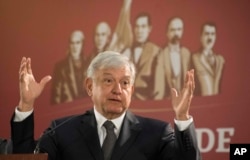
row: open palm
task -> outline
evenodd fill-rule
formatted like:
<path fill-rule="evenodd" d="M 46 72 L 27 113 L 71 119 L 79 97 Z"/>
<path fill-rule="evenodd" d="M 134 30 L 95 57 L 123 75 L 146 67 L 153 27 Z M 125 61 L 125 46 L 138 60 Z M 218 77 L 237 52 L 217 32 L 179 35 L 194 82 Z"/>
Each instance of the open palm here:
<path fill-rule="evenodd" d="M 187 120 L 189 117 L 189 110 L 191 102 L 193 96 L 193 92 L 195 87 L 194 76 L 194 70 L 191 70 L 187 72 L 185 79 L 184 87 L 183 88 L 179 94 L 177 93 L 176 89 L 173 88 L 172 91 L 172 105 L 176 115 L 176 119 L 181 120 Z"/>
<path fill-rule="evenodd" d="M 38 84 L 36 81 L 33 75 L 31 67 L 31 59 L 29 58 L 23 57 L 21 61 L 21 63 L 19 73 L 19 80 L 20 98 L 19 107 L 20 107 L 24 110 L 30 110 L 33 106 L 35 100 L 41 93 L 42 92 L 45 85 L 51 78 L 51 76 L 45 76 Z"/>

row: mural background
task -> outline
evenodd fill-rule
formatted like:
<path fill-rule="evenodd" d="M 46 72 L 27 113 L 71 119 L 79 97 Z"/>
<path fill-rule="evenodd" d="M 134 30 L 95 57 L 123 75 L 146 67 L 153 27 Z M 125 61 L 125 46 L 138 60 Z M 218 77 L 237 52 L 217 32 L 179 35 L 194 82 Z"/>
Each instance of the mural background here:
<path fill-rule="evenodd" d="M 250 2 L 246 0 L 238 1 L 230 0 L 212 1 L 206 0 L 202 1 L 161 0 L 133 0 L 131 10 L 131 18 L 132 26 L 134 25 L 133 21 L 138 12 L 147 12 L 151 15 L 153 28 L 150 39 L 162 47 L 166 44 L 166 26 L 168 19 L 174 16 L 179 16 L 183 18 L 184 22 L 184 34 L 182 40 L 182 44 L 188 47 L 192 53 L 198 50 L 200 46 L 200 28 L 203 23 L 209 21 L 215 22 L 217 26 L 217 38 L 214 50 L 224 56 L 225 60 L 224 71 L 222 77 L 221 95 L 213 96 L 195 96 L 192 103 L 191 113 L 194 118 L 196 127 L 199 133 L 199 143 L 202 151 L 203 159 L 229 159 L 229 143 L 250 143 L 250 129 L 248 124 L 250 109 L 250 85 L 249 63 L 250 55 L 249 39 L 250 33 L 249 10 Z M 70 1 L 64 0 L 46 1 L 34 1 L 30 0 L 22 1 L 16 1 L 12 0 L 6 1 L 0 0 L 0 52 L 1 61 L 0 66 L 1 70 L 0 83 L 0 137 L 10 138 L 10 121 L 13 111 L 19 100 L 18 85 L 18 74 L 19 66 L 22 56 L 31 57 L 32 61 L 33 72 L 38 82 L 44 75 L 51 74 L 55 63 L 65 57 L 68 46 L 68 38 L 72 31 L 76 29 L 82 30 L 85 34 L 84 53 L 88 55 L 93 47 L 93 40 L 94 28 L 99 21 L 107 21 L 110 25 L 113 31 L 115 27 L 123 1 L 119 0 L 111 0 L 107 1 L 97 0 L 76 0 Z M 49 124 L 51 120 L 60 117 L 77 113 L 81 113 L 92 107 L 91 102 L 89 98 L 85 98 L 72 102 L 55 105 L 51 105 L 49 100 L 50 94 L 51 83 L 49 83 L 40 97 L 35 104 L 35 134 L 37 139 L 42 132 Z M 133 101 L 131 108 L 135 113 L 142 115 L 173 122 L 174 114 L 171 108 L 171 103 L 169 99 L 155 101 Z"/>

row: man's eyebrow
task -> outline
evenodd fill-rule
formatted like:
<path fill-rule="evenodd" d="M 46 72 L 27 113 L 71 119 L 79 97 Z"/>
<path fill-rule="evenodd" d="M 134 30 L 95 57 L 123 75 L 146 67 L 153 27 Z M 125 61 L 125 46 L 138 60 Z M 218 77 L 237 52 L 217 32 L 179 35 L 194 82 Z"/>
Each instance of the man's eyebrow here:
<path fill-rule="evenodd" d="M 132 77 L 128 75 L 124 75 L 126 76 L 122 77 L 122 79 L 130 79 Z M 104 71 L 103 75 L 106 76 L 112 76 L 112 77 L 114 76 L 110 73 L 105 73 Z"/>
<path fill-rule="evenodd" d="M 108 75 L 112 76 L 112 74 L 110 73 L 105 73 L 104 71 L 103 75 Z"/>
<path fill-rule="evenodd" d="M 122 78 L 126 79 L 130 79 L 132 77 L 130 76 L 125 76 Z"/>

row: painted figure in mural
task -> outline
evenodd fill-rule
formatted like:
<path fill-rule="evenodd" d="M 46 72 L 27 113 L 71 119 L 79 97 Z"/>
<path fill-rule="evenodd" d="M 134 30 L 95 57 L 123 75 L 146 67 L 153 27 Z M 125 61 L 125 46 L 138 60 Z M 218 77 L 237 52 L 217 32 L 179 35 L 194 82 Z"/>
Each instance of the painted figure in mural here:
<path fill-rule="evenodd" d="M 184 82 L 185 78 L 185 74 L 190 68 L 191 55 L 189 49 L 188 49 L 182 45 L 181 46 L 181 41 L 183 34 L 184 29 L 184 25 L 183 20 L 179 17 L 174 17 L 169 20 L 169 21 L 167 25 L 166 34 L 168 40 L 168 44 L 167 45 L 162 51 L 158 57 L 156 70 L 155 83 L 155 88 L 154 88 L 156 95 L 155 99 L 161 99 L 170 96 L 171 88 L 176 88 L 179 92 L 182 87 L 184 87 L 182 85 Z"/>
<path fill-rule="evenodd" d="M 76 31 L 72 33 L 70 41 L 69 53 L 65 59 L 57 63 L 54 70 L 52 86 L 51 103 L 56 104 L 66 102 L 70 102 L 76 99 L 86 97 L 86 93 L 83 89 L 82 82 L 85 77 L 85 72 L 88 65 L 91 61 L 98 53 L 106 50 L 121 51 L 125 48 L 130 47 L 132 43 L 133 36 L 131 30 L 130 18 L 130 14 L 131 0 L 124 0 L 123 6 L 120 13 L 116 28 L 112 36 L 111 35 L 111 29 L 107 22 L 101 22 L 96 26 L 94 40 L 95 47 L 92 53 L 88 57 L 82 53 L 82 51 L 84 36 L 81 31 Z"/>
<path fill-rule="evenodd" d="M 172 104 L 175 115 L 174 126 L 174 130 L 170 123 L 133 114 L 129 109 L 134 88 L 134 84 L 136 75 L 134 64 L 125 56 L 117 52 L 107 51 L 97 55 L 90 64 L 87 70 L 87 77 L 84 84 L 87 92 L 93 101 L 92 109 L 82 114 L 58 119 L 52 122 L 50 127 L 40 140 L 38 144 L 34 141 L 34 106 L 35 99 L 38 98 L 46 84 L 52 78 L 46 75 L 38 84 L 35 80 L 31 67 L 31 59 L 23 57 L 20 64 L 19 77 L 20 101 L 11 120 L 11 136 L 13 144 L 13 153 L 32 153 L 36 147 L 36 153 L 48 153 L 49 160 L 80 160 L 84 159 L 93 160 L 143 160 L 148 159 L 171 160 L 175 159 L 190 160 L 201 160 L 200 152 L 198 148 L 196 134 L 193 119 L 189 112 L 195 86 L 194 77 L 194 71 L 190 70 L 186 74 L 185 86 L 179 94 L 174 88 L 172 91 Z M 106 148 L 107 140 L 109 143 L 108 151 Z M 109 128 L 105 125 L 109 123 Z"/>
<path fill-rule="evenodd" d="M 152 30 L 151 18 L 149 14 L 147 13 L 139 13 L 135 20 L 134 35 L 134 42 L 131 48 L 126 49 L 123 54 L 129 57 L 131 61 L 133 61 L 136 67 L 137 71 L 137 73 L 134 86 L 135 86 L 134 98 L 137 99 L 143 100 L 154 99 L 155 96 L 153 92 L 154 84 L 154 78 L 155 68 L 156 58 L 159 53 L 161 49 L 159 46 L 149 40 L 149 37 Z"/>
<path fill-rule="evenodd" d="M 107 48 L 110 42 L 111 34 L 111 29 L 108 23 L 106 22 L 102 22 L 98 23 L 95 29 L 94 41 L 95 47 L 93 53 L 95 55 L 94 57 L 99 53 L 105 51 Z"/>
<path fill-rule="evenodd" d="M 112 51 L 123 52 L 124 49 L 130 47 L 132 44 L 133 38 L 133 34 L 131 30 L 130 17 L 130 13 L 132 0 L 124 0 L 123 3 L 122 9 L 121 9 L 117 24 L 113 34 L 112 33 L 110 25 L 107 22 L 103 21 L 98 23 L 95 29 L 94 39 L 94 43 L 95 47 L 88 58 L 88 65 L 94 57 L 99 53 L 108 50 Z"/>
<path fill-rule="evenodd" d="M 213 48 L 216 41 L 216 35 L 217 37 L 216 29 L 216 25 L 213 23 L 206 23 L 202 26 L 201 37 L 201 44 L 202 46 L 200 51 L 194 54 L 192 58 L 194 67 L 196 71 L 197 81 L 198 81 L 196 90 L 198 95 L 207 96 L 215 95 L 219 93 L 220 91 L 220 84 L 223 68 L 225 61 L 222 55 L 215 53 Z"/>
<path fill-rule="evenodd" d="M 94 47 L 89 56 L 87 62 L 87 64 L 90 64 L 91 60 L 99 53 L 104 51 L 107 50 L 108 47 L 110 43 L 111 37 L 111 28 L 107 22 L 103 21 L 98 23 L 95 29 L 94 38 Z"/>
<path fill-rule="evenodd" d="M 68 53 L 64 59 L 59 62 L 56 63 L 55 66 L 53 73 L 52 87 L 51 98 L 51 102 L 52 104 L 56 104 L 66 102 L 70 102 L 76 99 L 81 98 L 87 96 L 87 95 L 85 91 L 82 86 L 82 82 L 84 79 L 84 71 L 85 71 L 87 67 L 85 64 L 86 59 L 83 54 L 82 52 L 84 37 L 83 31 L 77 30 L 73 31 L 69 39 L 69 49 Z"/>

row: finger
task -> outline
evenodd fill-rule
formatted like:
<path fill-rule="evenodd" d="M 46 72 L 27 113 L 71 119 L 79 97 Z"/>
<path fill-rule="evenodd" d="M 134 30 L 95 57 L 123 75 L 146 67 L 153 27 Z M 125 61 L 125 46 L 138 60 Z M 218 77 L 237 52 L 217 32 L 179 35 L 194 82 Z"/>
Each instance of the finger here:
<path fill-rule="evenodd" d="M 184 95 L 186 94 L 184 93 L 188 93 L 189 95 L 192 94 L 192 84 L 191 77 L 192 73 L 191 70 L 189 71 L 187 71 L 186 76 L 184 88 L 182 90 L 181 94 Z"/>
<path fill-rule="evenodd" d="M 174 99 L 178 97 L 178 93 L 176 89 L 175 88 L 171 88 L 171 97 Z"/>
<path fill-rule="evenodd" d="M 193 69 L 189 71 L 188 74 L 188 80 L 187 84 L 188 82 L 188 87 L 187 87 L 189 91 L 189 94 L 193 94 L 194 88 L 194 70 Z"/>
<path fill-rule="evenodd" d="M 189 76 L 189 72 L 188 70 L 185 77 L 184 88 L 188 88 Z"/>
<path fill-rule="evenodd" d="M 188 74 L 188 91 L 190 92 L 188 92 L 191 96 L 193 93 L 193 70 L 190 70 Z"/>
<path fill-rule="evenodd" d="M 27 61 L 27 73 L 32 74 L 31 63 L 31 58 L 28 58 Z"/>
<path fill-rule="evenodd" d="M 187 71 L 185 77 L 184 84 L 180 94 L 183 95 L 186 91 L 187 93 L 187 89 L 189 94 L 189 71 Z"/>
<path fill-rule="evenodd" d="M 22 58 L 19 69 L 19 73 L 22 72 L 24 66 L 26 61 L 26 59 L 27 58 L 23 57 Z"/>
<path fill-rule="evenodd" d="M 21 61 L 20 67 L 19 70 L 19 80 L 23 79 L 23 77 L 26 73 L 26 59 L 24 56 Z"/>
<path fill-rule="evenodd" d="M 23 82 L 24 81 L 24 77 L 25 73 L 26 72 L 22 71 L 19 73 L 19 81 Z"/>
<path fill-rule="evenodd" d="M 191 72 L 191 77 L 192 87 L 193 92 L 195 88 L 194 72 L 194 69 L 192 69 Z"/>
<path fill-rule="evenodd" d="M 52 77 L 48 75 L 48 76 L 43 77 L 40 82 L 41 85 L 44 89 L 44 87 L 52 78 Z"/>

